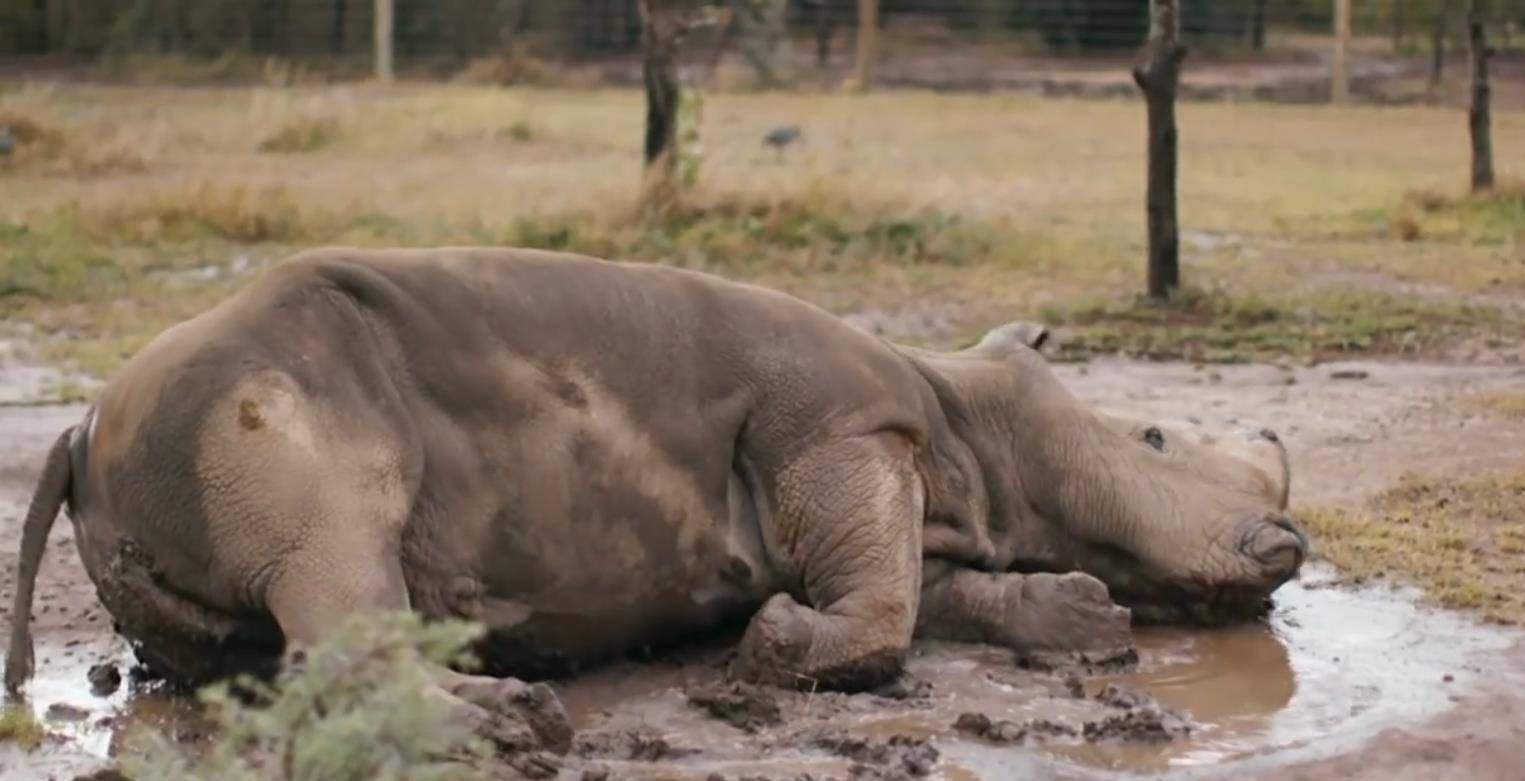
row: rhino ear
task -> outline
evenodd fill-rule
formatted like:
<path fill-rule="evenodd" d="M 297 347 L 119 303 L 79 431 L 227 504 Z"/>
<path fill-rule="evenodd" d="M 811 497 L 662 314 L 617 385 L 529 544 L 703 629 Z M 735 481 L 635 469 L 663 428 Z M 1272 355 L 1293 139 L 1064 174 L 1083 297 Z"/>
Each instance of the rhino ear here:
<path fill-rule="evenodd" d="M 1051 333 L 1047 327 L 1038 323 L 1019 321 L 1005 324 L 997 327 L 988 332 L 970 351 L 992 355 L 1009 356 L 1024 348 L 1039 352 L 1050 342 Z"/>

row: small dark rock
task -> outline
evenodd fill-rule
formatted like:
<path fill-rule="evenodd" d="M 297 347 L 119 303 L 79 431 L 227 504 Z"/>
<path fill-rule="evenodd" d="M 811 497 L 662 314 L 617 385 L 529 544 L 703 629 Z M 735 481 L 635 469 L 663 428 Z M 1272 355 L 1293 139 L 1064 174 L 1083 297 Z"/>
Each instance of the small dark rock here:
<path fill-rule="evenodd" d="M 580 776 L 581 781 L 608 781 L 611 777 L 609 768 L 598 767 L 585 769 Z"/>
<path fill-rule="evenodd" d="M 116 665 L 108 662 L 92 666 L 88 672 L 87 677 L 91 685 L 92 693 L 99 697 L 105 697 L 115 693 L 121 685 L 122 677 Z"/>
<path fill-rule="evenodd" d="M 1331 373 L 1330 378 L 1336 380 L 1364 380 L 1370 377 L 1369 372 L 1362 370 L 1348 369 L 1346 370 L 1338 370 Z"/>
<path fill-rule="evenodd" d="M 1065 683 L 1065 687 L 1071 696 L 1078 699 L 1085 697 L 1085 692 L 1083 684 L 1079 676 L 1075 675 L 1066 676 Z"/>
<path fill-rule="evenodd" d="M 90 710 L 65 703 L 54 703 L 47 708 L 46 718 L 51 721 L 74 722 L 85 721 L 90 715 Z"/>
<path fill-rule="evenodd" d="M 898 701 L 928 699 L 931 695 L 934 687 L 929 681 L 903 676 L 872 691 L 873 695 Z"/>
<path fill-rule="evenodd" d="M 133 781 L 130 778 L 115 768 L 106 768 L 87 775 L 78 775 L 71 781 Z"/>

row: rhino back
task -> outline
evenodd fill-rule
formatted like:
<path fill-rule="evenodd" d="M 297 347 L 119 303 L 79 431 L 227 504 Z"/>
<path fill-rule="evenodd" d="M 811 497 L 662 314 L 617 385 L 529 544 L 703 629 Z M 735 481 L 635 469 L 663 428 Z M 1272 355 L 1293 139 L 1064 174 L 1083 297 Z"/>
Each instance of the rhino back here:
<path fill-rule="evenodd" d="M 498 658 L 511 657 L 518 672 L 541 655 L 552 667 L 746 612 L 786 584 L 768 549 L 759 518 L 768 514 L 767 476 L 820 438 L 919 424 L 921 397 L 905 363 L 881 342 L 794 298 L 689 272 L 527 251 L 450 250 L 323 254 L 317 262 L 390 332 L 426 455 L 423 486 L 404 546 L 415 604 L 431 612 L 475 615 L 500 628 Z"/>

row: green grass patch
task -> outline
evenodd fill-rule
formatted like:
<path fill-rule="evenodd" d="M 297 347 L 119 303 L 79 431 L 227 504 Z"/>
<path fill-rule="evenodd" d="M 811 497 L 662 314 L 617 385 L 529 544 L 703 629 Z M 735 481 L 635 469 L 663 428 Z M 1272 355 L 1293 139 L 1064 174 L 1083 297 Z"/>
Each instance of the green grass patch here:
<path fill-rule="evenodd" d="M 1081 358 L 1100 353 L 1116 353 L 1156 360 L 1176 359 L 1211 362 L 1241 362 L 1268 356 L 1291 356 L 1306 360 L 1343 355 L 1376 353 L 1391 354 L 1419 353 L 1480 332 L 1519 337 L 1523 324 L 1495 308 L 1467 303 L 1365 291 L 1327 289 L 1292 298 L 1187 289 L 1163 304 L 1143 298 L 1056 304 L 1041 310 L 1044 322 L 1066 327 L 1068 336 L 1060 350 L 1061 357 Z"/>
<path fill-rule="evenodd" d="M 1417 190 L 1407 193 L 1393 213 L 1391 220 L 1393 231 L 1406 240 L 1425 238 L 1461 240 L 1472 244 L 1517 246 L 1525 243 L 1525 180 L 1505 180 L 1489 191 L 1456 196 L 1433 190 Z"/>
<path fill-rule="evenodd" d="M 1525 502 L 1525 471 L 1510 471 L 1457 480 L 1408 475 L 1397 486 L 1377 496 L 1367 507 L 1354 510 L 1311 509 L 1299 514 L 1313 537 L 1315 554 L 1335 564 L 1354 583 L 1393 576 L 1416 584 L 1443 606 L 1476 610 L 1491 620 L 1512 625 L 1525 621 Z"/>
<path fill-rule="evenodd" d="M 20 705 L 10 705 L 0 710 L 0 743 L 12 742 L 29 752 L 40 745 L 46 733 L 45 728 L 29 709 Z"/>

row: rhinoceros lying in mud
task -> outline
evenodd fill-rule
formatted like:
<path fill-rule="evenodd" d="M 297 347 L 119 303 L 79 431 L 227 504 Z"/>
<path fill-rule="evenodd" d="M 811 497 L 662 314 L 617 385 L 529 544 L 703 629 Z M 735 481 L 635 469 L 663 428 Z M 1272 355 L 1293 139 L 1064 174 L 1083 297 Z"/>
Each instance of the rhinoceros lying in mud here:
<path fill-rule="evenodd" d="M 914 635 L 993 643 L 1021 650 L 1117 650 L 1129 641 L 1130 611 L 1155 618 L 1236 616 L 1255 611 L 1302 563 L 1307 541 L 1285 516 L 1288 476 L 1285 451 L 1269 431 L 1244 438 L 1236 455 L 1091 412 L 1063 389 L 1037 351 L 1041 327 L 1004 325 L 971 349 L 947 354 L 895 347 L 783 294 L 678 270 L 524 250 L 365 251 L 317 250 L 282 263 L 218 307 L 163 334 L 119 371 L 88 414 L 54 445 L 26 520 L 6 682 L 19 687 L 33 664 L 27 618 L 44 538 L 66 500 L 82 558 L 102 601 L 148 666 L 173 679 L 196 682 L 277 656 L 286 643 L 314 643 L 355 610 L 409 608 L 431 617 L 472 617 L 491 630 L 481 651 L 493 675 L 541 676 L 750 616 L 734 669 L 751 680 L 848 688 L 870 686 L 896 673 Z M 545 687 L 439 670 L 441 686 L 472 712 L 506 714 L 525 705 L 544 741 L 564 746 L 568 732 Z"/>

